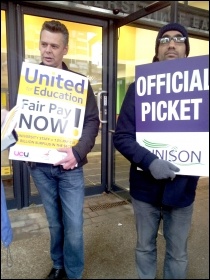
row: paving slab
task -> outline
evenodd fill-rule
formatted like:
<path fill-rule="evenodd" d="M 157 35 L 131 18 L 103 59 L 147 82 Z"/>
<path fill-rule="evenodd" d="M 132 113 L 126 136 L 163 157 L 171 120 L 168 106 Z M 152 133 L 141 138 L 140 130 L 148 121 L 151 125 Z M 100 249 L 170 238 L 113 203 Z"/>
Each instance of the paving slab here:
<path fill-rule="evenodd" d="M 85 198 L 84 216 L 85 262 L 85 267 L 83 279 L 138 279 L 135 267 L 135 253 L 136 235 L 134 218 L 132 206 L 129 202 L 121 203 L 123 199 L 111 193 Z M 14 235 L 14 239 L 10 247 L 13 263 L 12 267 L 7 267 L 7 250 L 1 245 L 1 279 L 44 279 L 50 270 L 52 265 L 49 253 L 49 232 L 45 214 L 42 206 L 33 206 L 28 208 L 19 210 L 10 210 L 9 213 L 12 223 Z M 189 238 L 189 268 L 188 279 L 209 279 L 209 183 L 207 177 L 202 180 L 199 180 L 193 216 L 192 226 Z M 159 234 L 157 239 L 158 249 L 158 262 L 157 279 L 162 279 L 162 269 L 165 250 L 165 242 L 163 236 Z"/>

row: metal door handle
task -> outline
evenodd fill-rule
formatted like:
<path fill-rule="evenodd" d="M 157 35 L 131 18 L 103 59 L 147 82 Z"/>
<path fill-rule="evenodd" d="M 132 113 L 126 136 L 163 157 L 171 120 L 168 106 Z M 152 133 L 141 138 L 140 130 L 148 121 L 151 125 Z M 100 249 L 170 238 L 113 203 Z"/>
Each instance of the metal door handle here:
<path fill-rule="evenodd" d="M 107 107 L 108 103 L 107 96 L 107 91 L 100 91 L 99 93 L 98 91 L 97 98 L 97 102 L 99 113 L 99 119 L 101 123 L 107 123 L 107 116 L 108 112 Z M 101 115 L 100 113 L 100 109 L 102 109 L 102 113 Z M 103 98 L 103 103 L 102 101 Z M 102 118 L 101 117 L 102 114 Z"/>

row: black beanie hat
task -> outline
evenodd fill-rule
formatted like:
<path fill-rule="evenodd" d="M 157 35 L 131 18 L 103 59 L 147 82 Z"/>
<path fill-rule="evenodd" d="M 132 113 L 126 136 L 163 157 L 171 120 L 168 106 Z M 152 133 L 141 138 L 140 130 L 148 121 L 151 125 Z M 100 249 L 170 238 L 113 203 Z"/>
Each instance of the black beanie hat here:
<path fill-rule="evenodd" d="M 159 40 L 161 37 L 162 39 L 163 34 L 168 31 L 175 30 L 180 32 L 183 36 L 184 37 L 186 37 L 185 43 L 186 47 L 186 56 L 190 55 L 189 54 L 190 49 L 189 40 L 189 39 L 187 31 L 184 26 L 183 26 L 178 23 L 170 23 L 164 26 L 160 29 L 156 39 L 155 51 L 155 55 L 153 59 L 153 63 L 154 62 L 158 61 L 157 54 L 158 54 Z"/>

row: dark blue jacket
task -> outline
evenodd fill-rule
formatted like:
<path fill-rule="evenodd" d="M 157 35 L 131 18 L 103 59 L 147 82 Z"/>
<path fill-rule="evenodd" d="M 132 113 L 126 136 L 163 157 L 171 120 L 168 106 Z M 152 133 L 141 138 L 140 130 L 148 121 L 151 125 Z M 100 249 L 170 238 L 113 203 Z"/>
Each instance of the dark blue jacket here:
<path fill-rule="evenodd" d="M 115 147 L 123 156 L 129 160 L 131 164 L 130 169 L 130 193 L 133 198 L 158 206 L 165 205 L 175 207 L 185 207 L 190 205 L 194 201 L 197 183 L 199 178 L 198 176 L 191 176 L 177 175 L 173 181 L 169 179 L 157 180 L 152 176 L 148 168 L 152 161 L 158 157 L 147 149 L 141 146 L 136 140 L 135 115 L 135 83 L 132 83 L 129 87 L 122 105 L 118 119 L 115 132 L 113 136 L 113 140 Z M 137 170 L 137 167 L 141 168 L 144 171 Z"/>

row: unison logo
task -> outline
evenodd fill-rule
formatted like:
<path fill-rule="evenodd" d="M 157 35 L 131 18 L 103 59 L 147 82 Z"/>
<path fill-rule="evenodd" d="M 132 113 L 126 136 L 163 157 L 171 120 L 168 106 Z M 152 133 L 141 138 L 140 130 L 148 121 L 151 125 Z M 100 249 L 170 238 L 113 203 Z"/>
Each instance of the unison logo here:
<path fill-rule="evenodd" d="M 167 161 L 176 162 L 177 165 L 181 165 L 183 166 L 201 164 L 202 158 L 202 157 L 201 151 L 194 152 L 196 151 L 179 150 L 175 145 L 174 147 L 168 144 L 152 142 L 150 142 L 145 139 L 143 141 L 145 145 L 149 148 L 150 148 L 151 152 L 158 156 L 160 158 Z"/>

